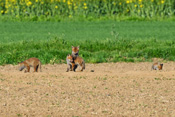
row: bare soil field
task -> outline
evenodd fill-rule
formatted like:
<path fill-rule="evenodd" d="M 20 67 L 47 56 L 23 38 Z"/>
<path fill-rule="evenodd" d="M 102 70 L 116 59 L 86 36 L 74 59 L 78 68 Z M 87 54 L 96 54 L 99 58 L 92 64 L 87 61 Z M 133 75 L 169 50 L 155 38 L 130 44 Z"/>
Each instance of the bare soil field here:
<path fill-rule="evenodd" d="M 143 117 L 154 116 L 175 116 L 175 62 L 170 62 L 164 63 L 164 67 L 162 71 L 151 71 L 151 67 L 152 63 L 146 62 L 142 63 L 113 63 L 91 64 L 86 64 L 86 69 L 82 72 L 66 72 L 67 64 L 43 65 L 42 68 L 42 72 L 34 73 L 32 68 L 30 73 L 26 73 L 18 71 L 18 66 L 8 65 L 4 66 L 0 66 L 0 117 L 48 117 L 118 117 L 133 117 L 138 116 Z M 90 71 L 94 69 L 94 73 Z"/>

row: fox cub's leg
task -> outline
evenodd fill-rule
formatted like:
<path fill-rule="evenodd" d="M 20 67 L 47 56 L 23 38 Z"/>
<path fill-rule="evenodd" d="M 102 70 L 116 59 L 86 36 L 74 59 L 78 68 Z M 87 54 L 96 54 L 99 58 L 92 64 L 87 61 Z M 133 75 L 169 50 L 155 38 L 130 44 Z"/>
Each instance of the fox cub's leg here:
<path fill-rule="evenodd" d="M 69 72 L 69 68 L 67 66 L 67 71 L 65 72 Z"/>
<path fill-rule="evenodd" d="M 72 67 L 72 65 L 71 64 L 67 64 L 67 71 L 65 72 L 67 72 L 71 71 Z"/>
<path fill-rule="evenodd" d="M 80 67 L 81 65 L 80 69 L 81 67 L 80 71 L 83 71 L 83 65 L 81 63 Z"/>
<path fill-rule="evenodd" d="M 81 64 L 81 71 L 83 71 L 83 66 Z"/>
<path fill-rule="evenodd" d="M 70 65 L 70 71 L 73 71 L 73 68 L 71 64 Z"/>
<path fill-rule="evenodd" d="M 36 72 L 36 66 L 34 66 L 34 72 Z"/>
<path fill-rule="evenodd" d="M 72 63 L 72 70 L 75 72 L 76 67 L 74 63 Z"/>
<path fill-rule="evenodd" d="M 26 72 L 30 72 L 30 66 L 27 66 L 27 70 L 24 71 Z"/>
<path fill-rule="evenodd" d="M 38 72 L 39 66 L 38 64 L 36 67 L 36 72 Z"/>
<path fill-rule="evenodd" d="M 38 66 L 40 65 L 35 65 L 34 68 L 34 72 L 38 72 Z"/>

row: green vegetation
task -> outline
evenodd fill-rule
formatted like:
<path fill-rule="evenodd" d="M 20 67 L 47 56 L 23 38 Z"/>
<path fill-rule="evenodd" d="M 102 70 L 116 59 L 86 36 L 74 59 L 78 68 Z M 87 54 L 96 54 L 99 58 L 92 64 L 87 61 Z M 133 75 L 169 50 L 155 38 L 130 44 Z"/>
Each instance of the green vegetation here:
<path fill-rule="evenodd" d="M 138 22 L 128 22 L 100 21 L 98 22 L 61 22 L 63 23 L 41 22 L 38 23 L 34 22 L 7 22 L 1 23 L 0 42 L 0 51 L 1 55 L 0 62 L 1 65 L 6 64 L 15 64 L 24 60 L 31 57 L 36 57 L 40 59 L 42 63 L 64 63 L 66 58 L 67 54 L 71 53 L 71 46 L 74 45 L 75 46 L 80 45 L 80 56 L 84 58 L 86 62 L 94 63 L 107 62 L 111 62 L 124 61 L 128 62 L 143 61 L 150 61 L 153 57 L 166 59 L 175 61 L 175 42 L 174 38 L 175 22 L 144 22 L 146 21 Z"/>
<path fill-rule="evenodd" d="M 116 38 L 131 39 L 148 39 L 152 38 L 160 40 L 170 40 L 174 39 L 175 34 L 174 33 L 175 27 L 175 23 L 173 22 L 162 22 L 140 21 L 124 21 L 120 22 L 112 21 L 93 21 L 91 22 L 0 22 L 1 29 L 0 34 L 0 42 L 6 43 L 24 41 L 32 40 L 37 41 L 52 39 L 56 37 L 62 38 L 66 40 L 84 41 L 87 40 L 99 40 L 112 39 L 118 37 Z"/>
<path fill-rule="evenodd" d="M 61 21 L 69 19 L 72 20 L 86 20 L 107 19 L 129 19 L 143 20 L 145 19 L 150 20 L 155 19 L 157 20 L 169 18 L 173 18 L 174 20 L 175 12 L 175 1 L 173 0 L 0 0 L 0 20 L 17 20 L 44 21 Z"/>

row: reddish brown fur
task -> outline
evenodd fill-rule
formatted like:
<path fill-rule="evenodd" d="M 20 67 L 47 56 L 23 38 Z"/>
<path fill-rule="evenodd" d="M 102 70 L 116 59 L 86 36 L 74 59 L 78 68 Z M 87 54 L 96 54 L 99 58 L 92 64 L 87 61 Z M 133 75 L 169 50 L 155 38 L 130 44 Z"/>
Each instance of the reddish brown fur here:
<path fill-rule="evenodd" d="M 72 46 L 72 55 L 74 58 L 74 59 L 78 56 L 79 50 L 79 46 L 76 47 Z"/>
<path fill-rule="evenodd" d="M 77 47 L 73 47 L 72 45 L 72 52 L 76 52 L 75 53 L 79 52 L 79 46 Z"/>
<path fill-rule="evenodd" d="M 159 70 L 162 70 L 163 66 L 161 64 L 158 66 Z"/>
<path fill-rule="evenodd" d="M 75 60 L 78 55 L 79 57 L 78 53 L 79 55 L 79 46 L 76 47 L 72 46 L 72 52 L 71 56 L 73 57 L 73 61 L 74 61 L 74 58 Z M 68 58 L 66 58 L 68 68 L 67 66 L 67 73 L 70 69 L 71 72 L 73 70 L 72 65 L 73 62 L 71 62 L 70 62 Z M 77 65 L 76 65 L 74 69 L 76 69 Z M 68 57 L 69 56 L 71 55 L 66 56 Z"/>
<path fill-rule="evenodd" d="M 27 71 L 24 72 L 30 72 L 30 67 L 34 67 L 34 72 L 38 72 L 38 67 L 40 67 L 40 72 L 41 70 L 41 63 L 39 59 L 37 58 L 30 58 L 20 63 L 19 64 L 20 68 L 18 69 L 21 71 L 25 68 L 27 68 Z"/>
<path fill-rule="evenodd" d="M 72 67 L 72 63 L 74 62 L 72 58 L 71 60 L 72 56 L 70 55 L 71 54 L 67 55 L 66 59 L 67 63 L 67 71 L 68 73 L 70 69 L 71 72 L 73 70 Z"/>
<path fill-rule="evenodd" d="M 72 55 L 68 55 L 67 58 L 67 60 L 68 58 L 72 65 L 72 70 L 76 71 L 75 70 L 75 65 L 77 65 L 81 66 L 81 70 L 82 72 L 84 68 L 85 70 L 85 64 L 84 60 L 80 57 L 78 56 L 74 59 Z"/>
<path fill-rule="evenodd" d="M 163 64 L 158 63 L 158 62 L 154 63 L 152 66 L 152 70 L 162 70 L 163 68 Z"/>
<path fill-rule="evenodd" d="M 73 66 L 69 69 L 71 69 L 72 72 L 75 68 L 75 64 L 74 59 L 72 55 L 68 55 L 67 58 L 71 64 Z"/>

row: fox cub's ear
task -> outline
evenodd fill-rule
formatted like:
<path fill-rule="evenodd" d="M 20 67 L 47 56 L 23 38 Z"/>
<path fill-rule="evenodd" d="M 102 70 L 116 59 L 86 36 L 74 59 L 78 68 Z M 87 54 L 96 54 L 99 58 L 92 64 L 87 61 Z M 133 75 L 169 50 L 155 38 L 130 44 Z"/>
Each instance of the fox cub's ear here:
<path fill-rule="evenodd" d="M 71 47 L 74 48 L 74 46 Z"/>
<path fill-rule="evenodd" d="M 76 47 L 79 49 L 79 46 Z"/>

